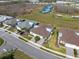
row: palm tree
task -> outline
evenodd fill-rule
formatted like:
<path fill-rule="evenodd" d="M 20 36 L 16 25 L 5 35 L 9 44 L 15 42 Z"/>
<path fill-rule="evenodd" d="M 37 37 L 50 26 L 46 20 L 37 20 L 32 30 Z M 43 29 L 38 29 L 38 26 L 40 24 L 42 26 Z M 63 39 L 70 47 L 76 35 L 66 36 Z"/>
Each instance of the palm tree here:
<path fill-rule="evenodd" d="M 0 59 L 14 59 L 14 56 L 15 50 L 11 50 L 6 52 L 1 54 L 0 57 L 1 55 Z"/>

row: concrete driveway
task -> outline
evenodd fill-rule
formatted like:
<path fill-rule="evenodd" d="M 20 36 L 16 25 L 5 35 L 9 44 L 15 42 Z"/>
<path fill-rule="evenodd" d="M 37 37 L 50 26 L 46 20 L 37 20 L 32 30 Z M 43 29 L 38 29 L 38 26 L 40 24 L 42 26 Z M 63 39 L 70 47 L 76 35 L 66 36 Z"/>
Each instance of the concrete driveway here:
<path fill-rule="evenodd" d="M 70 56 L 73 56 L 74 58 L 74 52 L 73 48 L 67 47 L 66 48 L 66 54 Z M 68 58 L 66 59 L 71 59 L 69 58 Z"/>

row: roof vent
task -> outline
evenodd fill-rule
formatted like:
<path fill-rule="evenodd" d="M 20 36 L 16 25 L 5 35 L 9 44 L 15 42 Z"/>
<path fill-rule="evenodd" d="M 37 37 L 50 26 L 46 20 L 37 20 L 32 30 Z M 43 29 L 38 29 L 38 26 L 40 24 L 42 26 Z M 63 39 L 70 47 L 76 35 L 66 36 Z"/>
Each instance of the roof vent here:
<path fill-rule="evenodd" d="M 53 29 L 47 28 L 45 29 L 49 32 L 53 31 L 51 30 Z"/>

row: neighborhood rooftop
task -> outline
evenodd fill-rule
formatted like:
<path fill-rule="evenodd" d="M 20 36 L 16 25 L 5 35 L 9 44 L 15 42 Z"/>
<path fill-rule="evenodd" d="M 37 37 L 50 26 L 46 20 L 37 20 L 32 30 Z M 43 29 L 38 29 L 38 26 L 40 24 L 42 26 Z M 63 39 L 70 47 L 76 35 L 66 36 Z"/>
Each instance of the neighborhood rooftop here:
<path fill-rule="evenodd" d="M 52 26 L 51 25 L 43 24 L 40 23 L 39 25 L 33 27 L 35 28 L 31 29 L 31 33 L 32 32 L 39 35 L 44 37 L 48 37 L 50 34 L 52 30 Z"/>
<path fill-rule="evenodd" d="M 25 29 L 23 28 L 28 29 L 29 29 L 34 25 L 32 24 L 37 24 L 38 22 L 30 20 L 24 20 L 26 21 L 18 22 L 17 26 L 22 29 Z"/>
<path fill-rule="evenodd" d="M 0 22 L 6 21 L 8 19 L 14 18 L 10 16 L 6 16 L 0 15 Z"/>
<path fill-rule="evenodd" d="M 79 31 L 70 30 L 66 29 L 61 29 L 60 31 L 62 34 L 61 38 L 60 36 L 60 41 L 65 41 L 63 42 L 67 43 L 79 46 Z"/>

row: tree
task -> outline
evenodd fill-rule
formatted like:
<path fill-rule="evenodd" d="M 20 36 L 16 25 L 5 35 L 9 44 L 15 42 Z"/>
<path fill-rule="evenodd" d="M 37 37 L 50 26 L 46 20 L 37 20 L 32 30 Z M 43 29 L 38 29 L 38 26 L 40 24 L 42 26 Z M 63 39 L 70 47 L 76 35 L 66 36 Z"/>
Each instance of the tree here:
<path fill-rule="evenodd" d="M 40 39 L 40 37 L 38 36 L 35 37 L 35 42 L 39 41 Z"/>
<path fill-rule="evenodd" d="M 2 53 L 2 54 L 0 58 L 1 59 L 14 59 L 14 56 L 15 50 L 10 50 L 12 51 L 6 51 L 8 52 Z"/>
<path fill-rule="evenodd" d="M 1 59 L 14 59 L 14 55 L 11 53 L 12 54 L 8 54 L 4 56 L 3 55 Z"/>

